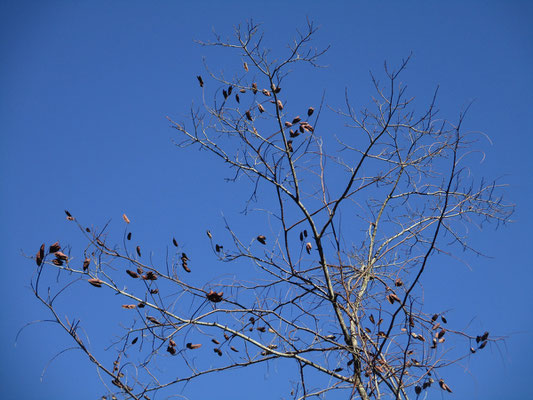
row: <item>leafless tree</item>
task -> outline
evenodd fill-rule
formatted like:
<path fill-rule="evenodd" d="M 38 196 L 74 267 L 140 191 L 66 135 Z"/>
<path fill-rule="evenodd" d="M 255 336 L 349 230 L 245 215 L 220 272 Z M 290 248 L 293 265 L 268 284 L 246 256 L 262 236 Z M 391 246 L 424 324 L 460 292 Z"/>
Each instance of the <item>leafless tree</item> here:
<path fill-rule="evenodd" d="M 169 394 L 180 385 L 201 376 L 279 359 L 294 364 L 295 382 L 291 395 L 295 399 L 326 398 L 331 391 L 343 392 L 348 399 L 417 398 L 432 390 L 452 391 L 445 381 L 446 367 L 472 355 L 499 338 L 450 326 L 444 314 L 425 311 L 420 281 L 434 256 L 453 256 L 457 250 L 477 251 L 468 245 L 467 234 L 472 224 L 506 223 L 513 207 L 503 202 L 497 182 L 477 181 L 468 173 L 468 157 L 476 138 L 462 129 L 464 111 L 455 122 L 437 118 L 437 90 L 422 113 L 412 110 L 412 99 L 398 79 L 408 62 L 407 58 L 395 70 L 385 64 L 383 84 L 372 76 L 375 91 L 370 107 L 355 111 L 346 92 L 342 109 L 327 108 L 323 102 L 303 110 L 293 109 L 283 87 L 299 64 L 317 66 L 325 50 L 314 49 L 311 40 L 317 29 L 310 22 L 289 46 L 287 56 L 276 59 L 263 46 L 259 25 L 237 26 L 232 40 L 215 39 L 202 45 L 220 47 L 234 53 L 240 69 L 232 78 L 211 72 L 197 77 L 202 97 L 202 109 L 192 108 L 188 122 L 169 121 L 178 134 L 178 147 L 193 146 L 207 151 L 231 170 L 231 181 L 251 181 L 250 199 L 242 199 L 247 208 L 259 200 L 270 217 L 270 226 L 247 227 L 248 236 L 236 232 L 228 221 L 224 221 L 231 247 L 207 232 L 214 253 L 223 264 L 244 260 L 256 267 L 253 281 L 225 277 L 210 280 L 199 286 L 189 283 L 194 264 L 172 238 L 175 252 L 161 264 L 144 261 L 141 247 L 132 238 L 127 215 L 123 243 L 115 244 L 109 238 L 109 228 L 88 228 L 67 211 L 67 218 L 77 225 L 88 242 L 84 251 L 64 250 L 59 244 L 41 248 L 34 258 L 38 266 L 32 280 L 33 291 L 59 324 L 97 368 L 111 398 L 151 399 L 156 393 Z M 96 290 L 115 292 L 124 302 L 123 333 L 111 346 L 117 356 L 113 365 L 106 365 L 99 355 L 104 349 L 92 349 L 79 324 L 61 317 L 55 301 L 71 285 L 87 285 L 87 281 Z M 325 111 L 345 121 L 346 133 L 334 138 L 321 138 L 320 116 Z M 190 373 L 163 382 L 154 363 L 163 357 Z"/>

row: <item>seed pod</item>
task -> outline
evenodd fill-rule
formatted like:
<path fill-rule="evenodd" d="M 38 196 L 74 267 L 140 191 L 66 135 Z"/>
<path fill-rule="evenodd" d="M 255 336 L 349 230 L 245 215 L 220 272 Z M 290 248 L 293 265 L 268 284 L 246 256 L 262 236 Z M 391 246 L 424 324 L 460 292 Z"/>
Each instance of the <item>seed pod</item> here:
<path fill-rule="evenodd" d="M 141 251 L 140 246 L 137 246 L 136 249 L 136 251 L 139 257 L 141 257 Z"/>
<path fill-rule="evenodd" d="M 296 132 L 292 130 L 289 130 L 290 137 L 293 138 L 294 138 L 300 135 L 300 134 L 297 130 Z"/>
<path fill-rule="evenodd" d="M 60 259 L 56 259 L 52 260 L 52 263 L 57 266 L 61 266 L 63 265 L 63 261 Z"/>
<path fill-rule="evenodd" d="M 246 93 L 246 90 L 243 88 L 242 88 L 238 91 L 241 93 Z"/>
<path fill-rule="evenodd" d="M 431 319 L 432 322 L 436 321 L 438 317 L 438 314 L 434 314 Z"/>
<path fill-rule="evenodd" d="M 86 258 L 83 263 L 83 270 L 84 272 L 88 271 L 90 263 L 90 258 Z"/>
<path fill-rule="evenodd" d="M 89 227 L 86 227 L 85 230 L 87 233 L 90 233 L 91 231 Z"/>
<path fill-rule="evenodd" d="M 169 346 L 167 348 L 167 353 L 168 351 L 171 355 L 175 355 L 177 351 L 176 351 L 175 347 Z"/>
<path fill-rule="evenodd" d="M 479 349 L 483 349 L 487 344 L 488 343 L 486 340 L 484 341 L 479 345 Z"/>
<path fill-rule="evenodd" d="M 136 343 L 138 341 L 138 337 L 135 337 L 132 341 L 131 343 L 132 345 Z"/>
<path fill-rule="evenodd" d="M 239 352 L 238 351 L 235 347 L 231 346 L 230 345 L 230 349 L 235 352 Z"/>
<path fill-rule="evenodd" d="M 156 325 L 161 325 L 161 323 L 155 318 L 151 316 L 147 316 L 146 319 L 151 322 L 155 324 Z"/>
<path fill-rule="evenodd" d="M 64 210 L 64 211 L 67 216 L 68 217 L 72 217 L 71 213 L 67 210 Z"/>
<path fill-rule="evenodd" d="M 403 281 L 399 278 L 397 278 L 394 282 L 396 287 L 401 287 L 403 285 Z"/>
<path fill-rule="evenodd" d="M 421 387 L 417 385 L 416 387 L 415 385 L 415 393 L 418 395 L 421 393 L 422 389 Z"/>
<path fill-rule="evenodd" d="M 282 100 L 277 100 L 277 106 L 280 111 L 283 110 L 284 107 L 282 102 L 280 101 Z"/>
<path fill-rule="evenodd" d="M 263 89 L 262 92 L 264 95 L 268 97 L 271 96 L 270 90 L 269 92 L 267 89 Z"/>
<path fill-rule="evenodd" d="M 178 243 L 174 237 L 172 240 L 173 245 L 176 247 L 178 247 Z"/>
<path fill-rule="evenodd" d="M 260 104 L 258 104 L 258 108 L 260 113 L 263 113 L 265 111 L 264 107 Z"/>
<path fill-rule="evenodd" d="M 55 255 L 57 259 L 64 261 L 66 261 L 68 260 L 68 256 L 63 253 L 59 251 L 55 252 L 54 255 Z"/>
<path fill-rule="evenodd" d="M 127 309 L 135 309 L 136 307 L 136 305 L 132 304 L 125 304 L 127 305 L 122 305 L 122 308 Z"/>
<path fill-rule="evenodd" d="M 182 261 L 182 267 L 186 272 L 190 273 L 192 271 L 190 270 L 192 269 L 188 268 L 187 261 L 183 260 Z"/>
<path fill-rule="evenodd" d="M 187 348 L 192 350 L 200 348 L 203 345 L 199 344 L 187 343 L 186 346 Z"/>
<path fill-rule="evenodd" d="M 489 332 L 484 332 L 484 333 L 481 337 L 481 341 L 483 341 L 487 340 L 489 336 Z"/>
<path fill-rule="evenodd" d="M 475 353 L 477 351 L 472 347 L 470 347 L 470 349 L 471 353 Z"/>
<path fill-rule="evenodd" d="M 202 77 L 199 75 L 198 74 L 197 78 L 201 88 L 202 86 L 203 88 L 204 84 Z"/>
<path fill-rule="evenodd" d="M 252 116 L 249 110 L 248 109 L 245 113 L 246 117 L 249 121 L 252 121 Z"/>
<path fill-rule="evenodd" d="M 308 236 L 307 230 L 304 229 L 303 233 L 305 238 L 306 237 Z"/>
<path fill-rule="evenodd" d="M 433 325 L 432 330 L 436 330 L 442 325 L 439 323 L 435 323 L 437 324 Z"/>
<path fill-rule="evenodd" d="M 145 280 L 149 280 L 151 281 L 156 280 L 158 279 L 156 274 L 154 272 L 150 271 L 149 271 L 144 275 L 143 274 L 142 279 Z"/>
<path fill-rule="evenodd" d="M 301 120 L 300 116 L 297 116 L 292 120 L 292 124 L 295 124 L 301 121 Z"/>
<path fill-rule="evenodd" d="M 136 270 L 139 275 L 143 274 L 144 271 L 143 270 L 139 265 Z"/>
<path fill-rule="evenodd" d="M 252 83 L 252 91 L 255 95 L 256 94 L 258 90 L 257 85 L 256 83 Z"/>
<path fill-rule="evenodd" d="M 58 252 L 61 248 L 61 247 L 58 241 L 51 245 L 50 245 L 49 249 L 49 253 L 54 253 Z"/>
<path fill-rule="evenodd" d="M 96 287 L 101 287 L 103 281 L 99 280 L 101 279 L 91 278 L 93 279 L 88 279 L 88 283 Z"/>
<path fill-rule="evenodd" d="M 222 246 L 221 246 L 217 244 L 216 243 L 215 248 L 216 252 L 220 252 L 220 251 L 222 248 Z"/>
<path fill-rule="evenodd" d="M 221 302 L 223 298 L 223 292 L 220 292 L 218 293 L 211 290 L 206 296 L 209 301 L 216 303 Z"/>
<path fill-rule="evenodd" d="M 217 348 L 214 348 L 213 350 L 218 356 L 222 356 L 223 355 L 221 350 Z"/>
<path fill-rule="evenodd" d="M 436 336 L 439 340 L 440 339 L 445 335 L 446 331 L 445 329 L 441 329 L 437 334 Z"/>
<path fill-rule="evenodd" d="M 169 339 L 169 345 L 173 347 L 177 346 L 176 345 L 175 341 L 173 339 Z"/>
<path fill-rule="evenodd" d="M 258 236 L 257 237 L 257 241 L 264 245 L 266 245 L 266 237 L 264 235 L 260 235 Z"/>
<path fill-rule="evenodd" d="M 310 116 L 313 114 L 314 110 L 314 109 L 313 107 L 309 107 L 308 112 L 307 110 L 307 115 Z"/>
<path fill-rule="evenodd" d="M 184 261 L 188 261 L 190 260 L 186 254 L 187 253 L 182 252 L 181 260 Z"/>
<path fill-rule="evenodd" d="M 40 248 L 36 255 L 36 264 L 40 267 L 42 263 L 44 258 L 45 252 L 45 244 L 43 243 Z"/>
<path fill-rule="evenodd" d="M 312 249 L 312 244 L 309 242 L 307 242 L 306 245 L 306 251 L 309 255 Z"/>
<path fill-rule="evenodd" d="M 293 152 L 292 140 L 288 140 L 290 141 L 287 141 L 287 147 L 289 151 L 289 152 Z"/>
<path fill-rule="evenodd" d="M 443 316 L 441 316 L 441 318 L 442 322 L 446 324 L 447 323 L 447 319 Z"/>
<path fill-rule="evenodd" d="M 287 126 L 287 128 L 292 126 L 292 123 L 288 121 L 287 120 L 284 124 L 286 128 Z"/>
<path fill-rule="evenodd" d="M 266 332 L 266 328 L 264 327 L 257 327 L 256 329 L 261 332 L 263 333 Z"/>
<path fill-rule="evenodd" d="M 228 340 L 231 338 L 227 335 L 228 334 L 224 332 L 224 334 L 223 334 L 225 339 Z"/>
<path fill-rule="evenodd" d="M 375 324 L 375 320 L 373 315 L 371 314 L 369 317 L 370 322 L 373 324 Z"/>
<path fill-rule="evenodd" d="M 240 104 L 240 99 L 238 93 L 237 95 L 236 93 L 235 98 L 238 104 L 239 102 Z"/>
<path fill-rule="evenodd" d="M 212 235 L 210 231 L 208 229 L 206 232 L 208 237 L 211 239 L 212 239 Z"/>
<path fill-rule="evenodd" d="M 155 289 L 151 289 L 150 292 L 151 294 L 155 294 L 159 293 L 159 292 L 158 288 L 153 288 Z"/>
<path fill-rule="evenodd" d="M 227 91 L 225 90 L 222 91 L 224 99 L 227 99 L 228 95 Z"/>
<path fill-rule="evenodd" d="M 249 71 L 249 70 L 248 66 L 246 62 L 244 62 L 243 65 L 244 70 L 247 72 Z"/>
<path fill-rule="evenodd" d="M 137 308 L 141 309 L 145 307 L 145 303 L 144 302 L 140 302 L 137 304 Z"/>
<path fill-rule="evenodd" d="M 452 391 L 449 386 L 445 383 L 443 379 L 440 379 L 439 381 L 439 385 L 441 388 L 441 389 L 446 391 L 450 393 L 452 393 Z"/>
<path fill-rule="evenodd" d="M 215 344 L 219 345 L 220 343 L 218 340 L 213 338 L 213 339 L 210 340 Z"/>
<path fill-rule="evenodd" d="M 126 272 L 130 277 L 134 278 L 138 278 L 140 276 L 135 272 L 130 270 L 126 270 Z"/>
<path fill-rule="evenodd" d="M 124 220 L 128 225 L 130 222 L 129 218 L 125 215 L 127 214 L 123 214 L 123 216 L 122 216 Z"/>
<path fill-rule="evenodd" d="M 230 85 L 228 88 L 228 92 L 227 90 L 228 96 L 232 94 L 233 87 Z"/>
<path fill-rule="evenodd" d="M 131 240 L 132 234 L 130 231 L 127 235 L 127 240 Z"/>

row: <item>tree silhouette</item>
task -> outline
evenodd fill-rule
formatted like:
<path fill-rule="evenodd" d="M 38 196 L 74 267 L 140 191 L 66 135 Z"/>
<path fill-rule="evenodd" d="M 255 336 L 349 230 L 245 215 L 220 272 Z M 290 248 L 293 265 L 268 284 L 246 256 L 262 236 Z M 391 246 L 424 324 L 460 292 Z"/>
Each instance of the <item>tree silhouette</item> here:
<path fill-rule="evenodd" d="M 196 146 L 219 159 L 232 173 L 230 181 L 249 180 L 253 188 L 245 208 L 260 200 L 270 218 L 270 226 L 248 226 L 243 234 L 224 221 L 231 246 L 207 231 L 213 252 L 221 263 L 244 262 L 255 266 L 254 280 L 213 276 L 202 285 L 193 285 L 188 278 L 195 264 L 171 237 L 173 252 L 161 265 L 147 260 L 141 245 L 133 242 L 129 217 L 123 216 L 126 227 L 122 244 L 111 241 L 108 228 L 88 227 L 66 210 L 67 219 L 76 224 L 88 243 L 84 250 L 63 249 L 58 241 L 47 249 L 44 243 L 34 258 L 37 264 L 31 288 L 59 324 L 98 369 L 111 398 L 150 399 L 157 393 L 169 394 L 179 385 L 201 376 L 281 359 L 296 365 L 292 398 L 327 397 L 329 392 L 342 391 L 349 398 L 415 398 L 430 390 L 452 391 L 445 381 L 446 367 L 484 348 L 489 341 L 500 340 L 486 333 L 465 332 L 448 324 L 445 314 L 425 311 L 420 281 L 432 258 L 462 250 L 475 251 L 467 242 L 468 227 L 475 224 L 507 222 L 513 207 L 503 202 L 497 182 L 477 181 L 468 173 L 468 157 L 476 138 L 461 129 L 465 111 L 453 122 L 437 117 L 437 90 L 423 112 L 416 112 L 399 78 L 410 58 L 393 70 L 385 63 L 384 84 L 372 76 L 375 91 L 371 106 L 355 111 L 346 92 L 344 109 L 326 109 L 324 102 L 295 110 L 283 86 L 300 63 L 317 66 L 325 50 L 316 50 L 310 42 L 317 29 L 310 22 L 290 45 L 286 57 L 275 59 L 263 46 L 261 28 L 252 22 L 236 28 L 233 40 L 216 39 L 201 45 L 221 47 L 233 52 L 242 69 L 232 78 L 210 72 L 196 77 L 202 97 L 202 109 L 192 108 L 188 122 L 169 121 L 178 134 L 178 147 Z M 62 318 L 55 301 L 70 285 L 86 285 L 85 281 L 98 290 L 115 292 L 124 302 L 124 333 L 111 345 L 118 356 L 111 367 L 101 361 L 101 349 L 92 349 L 78 322 Z M 345 121 L 349 135 L 326 138 L 320 123 L 324 110 Z M 168 358 L 189 374 L 165 381 L 157 377 L 156 359 Z M 83 262 L 71 261 L 73 254 L 82 254 Z"/>

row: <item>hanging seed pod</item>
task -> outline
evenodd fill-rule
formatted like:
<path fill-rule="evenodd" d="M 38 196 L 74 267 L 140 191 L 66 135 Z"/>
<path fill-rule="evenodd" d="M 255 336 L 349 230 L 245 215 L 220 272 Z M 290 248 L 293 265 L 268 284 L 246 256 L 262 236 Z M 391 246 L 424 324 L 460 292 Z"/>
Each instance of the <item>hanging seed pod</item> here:
<path fill-rule="evenodd" d="M 370 322 L 373 324 L 375 324 L 375 320 L 373 315 L 372 313 L 369 317 Z"/>
<path fill-rule="evenodd" d="M 176 347 L 176 344 L 174 340 L 173 339 L 169 339 L 169 345 L 173 347 Z"/>
<path fill-rule="evenodd" d="M 300 116 L 297 116 L 292 120 L 292 124 L 295 124 L 301 121 L 301 120 Z"/>
<path fill-rule="evenodd" d="M 123 307 L 121 308 L 128 309 L 135 309 L 136 307 L 136 305 L 132 304 L 126 304 L 121 306 Z"/>
<path fill-rule="evenodd" d="M 143 270 L 139 265 L 136 270 L 139 275 L 143 274 L 144 271 Z"/>
<path fill-rule="evenodd" d="M 470 347 L 470 351 L 471 353 L 475 353 L 477 351 L 472 347 Z"/>
<path fill-rule="evenodd" d="M 37 265 L 40 266 L 41 266 L 42 263 L 44 258 L 45 252 L 45 244 L 43 243 L 40 248 L 36 255 L 36 259 L 35 260 Z"/>
<path fill-rule="evenodd" d="M 233 87 L 230 85 L 228 88 L 227 95 L 228 93 L 228 96 L 232 94 Z"/>
<path fill-rule="evenodd" d="M 138 341 L 138 337 L 136 337 L 132 340 L 131 344 L 133 345 Z"/>
<path fill-rule="evenodd" d="M 178 247 L 178 243 L 174 237 L 172 240 L 173 245 L 176 247 Z"/>
<path fill-rule="evenodd" d="M 282 100 L 277 100 L 277 106 L 280 111 L 283 110 L 284 107 L 282 102 L 280 101 Z"/>
<path fill-rule="evenodd" d="M 136 251 L 139 257 L 141 257 L 141 251 L 140 246 L 137 246 L 136 249 Z"/>
<path fill-rule="evenodd" d="M 396 287 L 400 287 L 403 286 L 403 281 L 399 278 L 397 278 L 394 282 Z"/>
<path fill-rule="evenodd" d="M 144 302 L 140 302 L 137 304 L 137 308 L 141 309 L 145 307 L 145 303 Z"/>
<path fill-rule="evenodd" d="M 307 230 L 304 229 L 303 233 L 305 238 L 306 237 L 308 236 Z"/>
<path fill-rule="evenodd" d="M 144 275 L 143 274 L 142 279 L 145 280 L 149 280 L 151 281 L 156 280 L 158 279 L 156 274 L 154 272 L 150 271 L 149 271 Z"/>
<path fill-rule="evenodd" d="M 223 334 L 225 339 L 228 340 L 231 338 L 227 335 L 228 334 L 224 332 L 224 334 Z"/>
<path fill-rule="evenodd" d="M 394 304 L 395 301 L 400 302 L 401 302 L 401 299 L 394 293 L 390 293 L 392 294 L 387 295 L 387 300 L 388 300 L 390 304 Z"/>
<path fill-rule="evenodd" d="M 90 233 L 91 231 L 89 227 L 86 227 L 85 230 L 87 233 Z"/>
<path fill-rule="evenodd" d="M 221 251 L 222 248 L 223 247 L 217 244 L 215 245 L 215 249 L 217 253 Z"/>
<path fill-rule="evenodd" d="M 58 252 L 61 248 L 61 247 L 58 241 L 51 245 L 50 245 L 49 249 L 49 253 L 54 253 Z"/>
<path fill-rule="evenodd" d="M 190 273 L 191 271 L 191 270 L 188 266 L 187 261 L 182 259 L 182 267 L 186 272 Z"/>
<path fill-rule="evenodd" d="M 450 393 L 452 393 L 452 391 L 449 386 L 445 383 L 443 379 L 440 379 L 439 381 L 439 385 L 441 388 L 441 389 L 446 391 Z"/>
<path fill-rule="evenodd" d="M 67 217 L 71 217 L 72 219 L 72 217 L 71 213 L 67 210 L 64 210 L 65 213 Z"/>
<path fill-rule="evenodd" d="M 129 218 L 125 215 L 127 214 L 123 214 L 122 216 L 124 220 L 128 225 L 130 222 Z"/>
<path fill-rule="evenodd" d="M 447 319 L 443 316 L 441 316 L 441 318 L 442 322 L 446 324 L 447 323 Z"/>
<path fill-rule="evenodd" d="M 431 319 L 432 322 L 435 322 L 438 318 L 438 314 L 434 314 Z"/>
<path fill-rule="evenodd" d="M 63 253 L 59 251 L 58 251 L 54 253 L 55 257 L 60 260 L 64 261 L 68 261 L 68 256 Z"/>
<path fill-rule="evenodd" d="M 264 327 L 257 327 L 256 329 L 261 332 L 263 333 L 266 332 L 266 328 Z"/>
<path fill-rule="evenodd" d="M 307 242 L 306 245 L 306 251 L 309 255 L 312 249 L 312 244 L 309 242 Z"/>
<path fill-rule="evenodd" d="M 52 263 L 57 266 L 61 266 L 63 265 L 63 261 L 60 259 L 56 259 L 52 260 Z"/>
<path fill-rule="evenodd" d="M 308 112 L 307 110 L 307 115 L 310 116 L 313 114 L 314 110 L 314 109 L 313 107 L 309 107 Z"/>
<path fill-rule="evenodd" d="M 303 239 L 303 234 L 304 233 L 300 232 L 299 237 L 300 241 L 303 241 L 304 237 Z"/>
<path fill-rule="evenodd" d="M 161 325 L 161 323 L 155 318 L 151 316 L 147 316 L 146 319 L 151 322 L 155 324 L 156 325 Z"/>
<path fill-rule="evenodd" d="M 432 330 L 438 330 L 436 329 L 440 328 L 441 324 L 439 323 L 435 323 L 437 324 L 433 325 Z"/>
<path fill-rule="evenodd" d="M 287 127 L 288 128 L 292 126 L 292 123 L 288 121 L 287 120 L 284 124 L 286 128 Z"/>
<path fill-rule="evenodd" d="M 127 235 L 127 240 L 131 240 L 132 234 L 130 231 Z"/>
<path fill-rule="evenodd" d="M 416 387 L 415 385 L 415 393 L 418 395 L 421 393 L 422 389 L 421 387 L 417 385 Z"/>
<path fill-rule="evenodd" d="M 271 95 L 270 91 L 266 90 L 268 89 L 263 89 L 262 92 L 265 96 L 270 97 Z"/>
<path fill-rule="evenodd" d="M 487 331 L 488 332 L 484 332 L 484 333 L 481 337 L 481 341 L 483 341 L 487 340 L 489 336 L 489 332 Z"/>
<path fill-rule="evenodd" d="M 287 147 L 289 151 L 289 152 L 293 152 L 292 140 L 288 140 L 290 141 L 287 141 Z"/>
<path fill-rule="evenodd" d="M 244 70 L 247 72 L 249 71 L 249 70 L 248 66 L 246 62 L 244 62 L 243 65 Z"/>
<path fill-rule="evenodd" d="M 252 116 L 249 110 L 245 112 L 246 118 L 250 121 L 252 121 Z"/>
<path fill-rule="evenodd" d="M 265 111 L 264 107 L 260 104 L 258 104 L 258 108 L 260 113 L 266 112 Z"/>
<path fill-rule="evenodd" d="M 88 271 L 90 263 L 90 258 L 86 258 L 83 263 L 82 268 L 83 266 L 83 271 L 86 272 Z"/>
<path fill-rule="evenodd" d="M 201 88 L 202 86 L 203 88 L 204 84 L 202 77 L 199 75 L 198 74 L 197 79 L 200 85 Z"/>
<path fill-rule="evenodd" d="M 240 98 L 238 94 L 237 95 L 236 93 L 235 98 L 238 104 L 239 102 L 240 104 Z"/>
<path fill-rule="evenodd" d="M 210 231 L 208 230 L 207 229 L 206 233 L 209 239 L 212 239 L 212 235 Z"/>
<path fill-rule="evenodd" d="M 187 343 L 186 346 L 187 348 L 192 350 L 197 349 L 198 349 L 203 345 L 199 344 Z"/>
<path fill-rule="evenodd" d="M 479 345 L 479 349 L 483 349 L 487 344 L 488 343 L 486 340 L 484 341 Z"/>
<path fill-rule="evenodd" d="M 228 95 L 227 91 L 225 90 L 222 91 L 224 99 L 227 99 Z"/>
<path fill-rule="evenodd" d="M 297 130 L 296 132 L 292 130 L 289 130 L 290 137 L 293 138 L 294 138 L 300 135 L 300 134 Z"/>
<path fill-rule="evenodd" d="M 176 351 L 175 347 L 169 346 L 167 348 L 167 353 L 168 351 L 171 355 L 175 355 L 177 351 Z"/>
<path fill-rule="evenodd" d="M 239 352 L 238 351 L 235 347 L 231 346 L 230 345 L 230 349 L 235 352 Z"/>
<path fill-rule="evenodd" d="M 440 339 L 445 335 L 446 331 L 445 329 L 441 329 L 437 334 L 436 336 L 439 340 Z"/>
<path fill-rule="evenodd" d="M 93 286 L 97 287 L 101 287 L 103 281 L 99 280 L 101 279 L 91 278 L 93 279 L 88 279 L 88 283 L 89 283 Z"/>
<path fill-rule="evenodd" d="M 218 356 L 222 356 L 223 355 L 221 350 L 217 348 L 214 348 L 213 350 Z"/>
<path fill-rule="evenodd" d="M 243 88 L 242 88 L 238 91 L 241 93 L 246 93 L 246 90 Z"/>
<path fill-rule="evenodd" d="M 211 290 L 206 296 L 209 301 L 216 303 L 222 301 L 223 292 L 220 292 L 218 293 Z"/>
<path fill-rule="evenodd" d="M 257 241 L 264 245 L 266 245 L 266 237 L 264 235 L 260 235 L 258 236 L 257 237 Z"/>
<path fill-rule="evenodd" d="M 140 276 L 135 272 L 130 270 L 126 270 L 126 272 L 130 277 L 134 278 L 138 278 Z"/>
<path fill-rule="evenodd" d="M 256 83 L 252 83 L 252 91 L 255 95 L 256 94 L 258 90 L 257 85 Z"/>
<path fill-rule="evenodd" d="M 159 293 L 159 289 L 157 288 L 153 288 L 155 289 L 151 289 L 150 292 L 153 296 L 153 294 L 157 294 Z"/>
<path fill-rule="evenodd" d="M 219 345 L 220 343 L 218 340 L 213 338 L 213 339 L 210 340 L 215 344 Z"/>

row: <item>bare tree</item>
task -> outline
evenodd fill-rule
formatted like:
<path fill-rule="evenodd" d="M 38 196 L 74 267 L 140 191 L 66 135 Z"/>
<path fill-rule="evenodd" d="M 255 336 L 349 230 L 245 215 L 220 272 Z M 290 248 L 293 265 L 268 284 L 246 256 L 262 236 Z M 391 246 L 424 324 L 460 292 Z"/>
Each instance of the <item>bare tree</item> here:
<path fill-rule="evenodd" d="M 245 261 L 256 266 L 254 281 L 224 278 L 213 279 L 200 286 L 189 283 L 188 274 L 195 265 L 172 238 L 175 253 L 160 264 L 143 261 L 141 246 L 133 243 L 127 215 L 123 242 L 117 245 L 110 240 L 108 225 L 102 229 L 88 228 L 67 211 L 67 218 L 77 225 L 87 241 L 82 263 L 57 243 L 47 248 L 43 245 L 34 258 L 38 266 L 32 280 L 33 292 L 98 370 L 111 398 L 151 399 L 156 393 L 170 394 L 178 385 L 202 376 L 280 359 L 293 364 L 296 382 L 291 393 L 294 399 L 325 397 L 332 391 L 341 391 L 349 398 L 416 398 L 429 390 L 452 391 L 445 381 L 446 367 L 483 349 L 489 341 L 501 340 L 486 333 L 467 332 L 447 324 L 445 313 L 427 313 L 421 294 L 421 278 L 435 255 L 453 256 L 456 250 L 477 251 L 468 245 L 467 235 L 470 225 L 507 222 L 513 207 L 503 202 L 497 182 L 477 181 L 468 173 L 468 155 L 476 138 L 462 131 L 463 111 L 454 123 L 437 117 L 436 92 L 423 112 L 415 112 L 399 77 L 409 61 L 405 59 L 395 70 L 385 64 L 385 84 L 372 77 L 375 90 L 371 106 L 356 112 L 346 95 L 343 109 L 326 109 L 323 102 L 304 110 L 293 110 L 282 89 L 299 63 L 317 66 L 323 52 L 310 45 L 316 29 L 310 22 L 289 46 L 285 58 L 275 59 L 263 46 L 258 24 L 251 23 L 235 29 L 234 39 L 200 43 L 233 51 L 242 68 L 232 79 L 212 72 L 197 77 L 202 95 L 202 110 L 192 109 L 189 122 L 170 121 L 179 136 L 178 147 L 192 146 L 206 150 L 231 169 L 231 181 L 249 180 L 252 189 L 246 207 L 259 200 L 270 217 L 270 227 L 246 227 L 247 237 L 224 221 L 231 247 L 207 232 L 214 254 L 224 263 Z M 112 366 L 101 361 L 101 349 L 91 349 L 77 322 L 61 318 L 55 300 L 71 285 L 82 285 L 86 281 L 97 289 L 114 292 L 125 302 L 124 332 L 111 346 L 117 356 Z M 327 110 L 346 122 L 346 135 L 326 140 L 321 137 L 320 114 Z M 164 357 L 190 373 L 163 382 L 153 364 Z"/>

